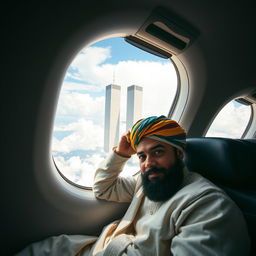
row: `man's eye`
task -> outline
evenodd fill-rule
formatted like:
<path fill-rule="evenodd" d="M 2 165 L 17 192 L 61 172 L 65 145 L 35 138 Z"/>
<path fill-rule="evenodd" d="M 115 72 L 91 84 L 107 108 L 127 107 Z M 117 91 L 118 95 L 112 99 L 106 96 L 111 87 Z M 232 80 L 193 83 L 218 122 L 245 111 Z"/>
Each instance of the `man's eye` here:
<path fill-rule="evenodd" d="M 155 153 L 154 154 L 157 156 L 161 155 L 165 152 L 162 150 L 157 150 L 153 152 Z"/>
<path fill-rule="evenodd" d="M 139 160 L 142 161 L 146 158 L 145 157 L 144 155 L 138 155 Z"/>

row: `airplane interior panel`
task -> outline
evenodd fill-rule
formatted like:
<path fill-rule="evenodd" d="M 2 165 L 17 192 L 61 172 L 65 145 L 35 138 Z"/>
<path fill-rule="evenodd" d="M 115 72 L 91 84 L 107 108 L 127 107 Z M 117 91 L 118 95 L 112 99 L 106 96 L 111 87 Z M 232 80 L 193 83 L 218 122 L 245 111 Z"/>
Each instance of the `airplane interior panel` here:
<path fill-rule="evenodd" d="M 199 1 L 172 0 L 82 1 L 62 1 L 8 2 L 2 9 L 2 83 L 1 87 L 2 145 L 1 192 L 2 196 L 1 211 L 1 255 L 15 255 L 28 245 L 54 236 L 67 235 L 82 235 L 99 236 L 106 225 L 123 217 L 129 206 L 129 202 L 115 202 L 96 198 L 92 184 L 97 167 L 117 145 L 122 134 L 137 121 L 148 116 L 163 115 L 176 121 L 186 130 L 187 146 L 184 150 L 184 162 L 189 171 L 199 173 L 224 190 L 238 206 L 244 216 L 250 238 L 250 255 L 256 255 L 256 165 L 255 161 L 256 145 L 256 100 L 255 53 L 254 48 L 256 44 L 255 9 L 252 1 Z M 136 154 L 127 167 L 127 175 L 135 177 L 140 168 Z M 36 251 L 32 255 L 46 255 Z M 127 253 L 118 255 L 136 255 Z M 141 255 L 148 255 L 140 251 Z"/>

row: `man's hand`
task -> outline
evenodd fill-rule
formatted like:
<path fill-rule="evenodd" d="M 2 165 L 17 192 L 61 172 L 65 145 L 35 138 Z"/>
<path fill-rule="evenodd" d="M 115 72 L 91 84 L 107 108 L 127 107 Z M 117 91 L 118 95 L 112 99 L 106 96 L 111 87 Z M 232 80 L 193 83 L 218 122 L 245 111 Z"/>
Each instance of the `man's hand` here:
<path fill-rule="evenodd" d="M 129 136 L 130 138 L 130 131 L 127 131 L 126 133 L 121 136 L 118 146 L 116 147 L 114 151 L 119 155 L 125 157 L 132 157 L 130 156 L 136 153 L 131 146 Z"/>

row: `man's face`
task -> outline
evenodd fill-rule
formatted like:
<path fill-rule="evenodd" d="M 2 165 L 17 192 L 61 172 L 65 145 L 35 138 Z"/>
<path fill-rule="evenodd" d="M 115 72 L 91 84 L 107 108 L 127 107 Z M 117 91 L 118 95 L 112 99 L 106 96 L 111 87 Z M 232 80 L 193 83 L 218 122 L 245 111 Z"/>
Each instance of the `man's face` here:
<path fill-rule="evenodd" d="M 141 172 L 142 174 L 143 187 L 145 195 L 151 200 L 156 201 L 163 201 L 167 200 L 173 196 L 178 190 L 183 180 L 183 153 L 174 149 L 173 147 L 166 143 L 162 142 L 149 138 L 145 137 L 140 142 L 137 147 L 137 154 L 139 158 Z"/>

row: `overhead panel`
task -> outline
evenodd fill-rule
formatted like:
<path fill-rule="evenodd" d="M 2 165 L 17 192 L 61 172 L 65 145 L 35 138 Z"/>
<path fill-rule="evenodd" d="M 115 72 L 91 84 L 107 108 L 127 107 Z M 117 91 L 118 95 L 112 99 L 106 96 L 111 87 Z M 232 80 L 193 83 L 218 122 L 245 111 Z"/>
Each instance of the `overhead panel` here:
<path fill-rule="evenodd" d="M 238 102 L 245 105 L 249 105 L 256 104 L 256 91 L 252 91 L 251 93 L 245 96 L 238 98 L 234 99 Z"/>
<path fill-rule="evenodd" d="M 181 53 L 189 47 L 194 41 L 198 35 L 198 31 L 185 21 L 173 13 L 161 7 L 157 7 L 151 14 L 137 32 L 133 35 L 126 37 L 126 41 L 140 48 L 164 58 L 169 58 L 173 55 L 177 55 Z"/>

